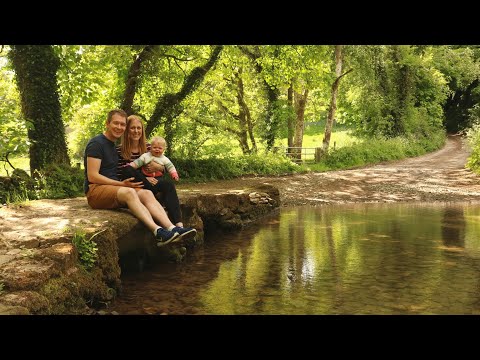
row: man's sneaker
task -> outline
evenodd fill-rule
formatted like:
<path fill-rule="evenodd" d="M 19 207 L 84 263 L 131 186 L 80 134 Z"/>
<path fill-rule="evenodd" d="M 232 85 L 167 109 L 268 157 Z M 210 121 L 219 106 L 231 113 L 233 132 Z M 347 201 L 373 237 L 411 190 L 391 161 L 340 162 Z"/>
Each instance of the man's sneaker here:
<path fill-rule="evenodd" d="M 192 228 L 184 227 L 179 227 L 175 226 L 171 231 L 179 234 L 179 238 L 184 239 L 182 240 L 190 239 L 195 237 L 197 233 L 196 229 Z"/>
<path fill-rule="evenodd" d="M 179 238 L 180 233 L 173 231 L 169 231 L 162 228 L 158 228 L 157 231 L 156 236 L 155 236 L 158 241 L 156 246 L 163 246 L 173 241 L 178 238 Z"/>

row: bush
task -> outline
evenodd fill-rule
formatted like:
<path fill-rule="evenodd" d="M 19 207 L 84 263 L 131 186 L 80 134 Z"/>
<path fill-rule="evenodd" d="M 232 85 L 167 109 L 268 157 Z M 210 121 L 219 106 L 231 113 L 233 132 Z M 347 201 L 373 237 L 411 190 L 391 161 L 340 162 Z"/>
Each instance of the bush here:
<path fill-rule="evenodd" d="M 0 177 L 0 200 L 1 204 L 11 203 L 37 199 L 36 186 L 35 180 L 30 177 L 24 170 L 19 169 L 15 169 L 10 177 Z"/>
<path fill-rule="evenodd" d="M 63 165 L 50 165 L 43 169 L 37 173 L 38 194 L 40 198 L 46 198 L 55 199 L 75 197 L 84 195 L 83 187 L 84 181 L 84 173 L 81 169 Z"/>
<path fill-rule="evenodd" d="M 480 174 L 480 122 L 476 122 L 466 133 L 468 142 L 472 150 L 472 152 L 469 157 L 467 162 L 466 167 L 475 173 Z"/>
<path fill-rule="evenodd" d="M 265 154 L 261 155 L 255 154 L 235 157 L 226 156 L 222 157 L 217 156 L 207 159 L 171 159 L 175 165 L 179 174 L 182 179 L 187 179 L 193 182 L 198 181 L 229 179 L 244 175 L 275 175 L 296 172 L 302 169 L 285 157 L 277 154 Z"/>
<path fill-rule="evenodd" d="M 11 177 L 0 177 L 0 202 L 4 204 L 45 198 L 52 199 L 69 198 L 84 195 L 83 189 L 84 177 L 83 170 L 63 165 L 51 165 L 35 173 L 35 178 L 30 177 L 24 170 L 18 169 L 14 170 Z"/>
<path fill-rule="evenodd" d="M 381 138 L 373 139 L 370 141 L 366 141 L 337 149 L 329 151 L 328 155 L 319 163 L 309 167 L 313 170 L 322 171 L 351 168 L 386 161 L 397 160 L 408 157 L 419 156 L 432 151 L 439 149 L 445 142 L 446 137 L 444 131 L 437 131 L 424 136 L 420 135 L 416 136 L 389 138 L 391 139 Z"/>

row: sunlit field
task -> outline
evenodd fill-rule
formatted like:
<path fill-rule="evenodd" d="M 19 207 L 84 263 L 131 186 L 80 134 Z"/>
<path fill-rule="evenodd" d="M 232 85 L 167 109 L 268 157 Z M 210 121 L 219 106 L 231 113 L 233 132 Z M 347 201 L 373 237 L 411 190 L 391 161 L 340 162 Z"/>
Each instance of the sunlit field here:
<path fill-rule="evenodd" d="M 17 157 L 19 158 L 11 157 L 13 158 L 9 158 L 9 160 L 14 167 L 17 168 L 22 169 L 30 173 L 30 171 L 29 158 L 23 157 Z M 0 165 L 0 176 L 4 176 L 11 175 L 13 170 L 9 164 L 5 162 L 1 162 Z M 7 173 L 6 169 L 7 171 L 8 169 L 8 175 Z"/>
<path fill-rule="evenodd" d="M 351 135 L 349 130 L 343 130 L 336 132 L 332 132 L 330 142 L 330 147 L 334 148 L 338 148 L 348 146 L 355 142 L 357 143 L 361 142 L 361 140 Z M 312 148 L 318 147 L 322 147 L 322 145 L 324 136 L 325 135 L 322 133 L 311 135 L 304 135 L 303 140 L 303 147 Z M 287 139 L 285 138 L 280 141 L 281 146 L 287 146 Z"/>
<path fill-rule="evenodd" d="M 238 141 L 231 137 L 211 139 L 204 143 L 204 147 L 209 149 L 205 152 L 218 153 L 225 153 L 226 148 L 229 155 L 236 155 L 240 156 L 242 153 Z M 330 149 L 337 149 L 343 147 L 352 145 L 354 143 L 361 143 L 363 140 L 352 135 L 349 128 L 341 124 L 336 124 L 333 128 L 331 135 L 330 144 Z M 304 133 L 302 147 L 307 148 L 311 148 L 322 147 L 323 137 L 324 139 L 325 121 L 321 121 L 317 123 L 306 123 Z M 280 137 L 276 139 L 275 146 L 278 147 L 287 147 L 288 143 L 287 137 Z M 262 153 L 265 149 L 265 147 L 258 136 L 256 137 L 258 151 Z"/>

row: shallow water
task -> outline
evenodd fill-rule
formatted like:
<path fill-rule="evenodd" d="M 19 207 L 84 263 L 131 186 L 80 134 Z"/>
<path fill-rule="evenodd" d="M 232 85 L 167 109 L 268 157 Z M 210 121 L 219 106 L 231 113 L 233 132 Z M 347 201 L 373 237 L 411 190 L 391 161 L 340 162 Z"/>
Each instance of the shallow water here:
<path fill-rule="evenodd" d="M 392 204 L 362 204 L 318 207 L 282 208 L 279 214 L 270 217 L 262 224 L 231 234 L 207 234 L 205 245 L 191 253 L 186 261 L 180 264 L 162 264 L 141 273 L 128 274 L 121 278 L 125 289 L 108 311 L 116 311 L 122 314 L 480 314 L 480 204 L 403 204 Z"/>

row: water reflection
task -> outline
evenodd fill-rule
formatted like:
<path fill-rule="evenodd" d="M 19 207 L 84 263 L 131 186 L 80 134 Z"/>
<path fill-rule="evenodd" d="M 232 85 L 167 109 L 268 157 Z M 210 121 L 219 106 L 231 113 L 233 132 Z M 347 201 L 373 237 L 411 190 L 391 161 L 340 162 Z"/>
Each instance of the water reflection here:
<path fill-rule="evenodd" d="M 442 232 L 442 239 L 445 246 L 456 247 L 464 247 L 465 243 L 465 232 L 466 224 L 464 216 L 464 211 L 463 207 L 446 206 L 444 210 L 441 226 Z"/>
<path fill-rule="evenodd" d="M 480 293 L 478 288 L 480 277 L 480 204 L 363 204 L 357 205 L 284 209 L 265 224 L 233 234 L 208 235 L 205 247 L 197 250 L 182 264 L 168 264 L 140 274 L 131 275 L 124 279 L 125 292 L 112 309 L 121 313 L 150 314 L 168 313 L 179 314 L 473 314 L 480 313 Z"/>

